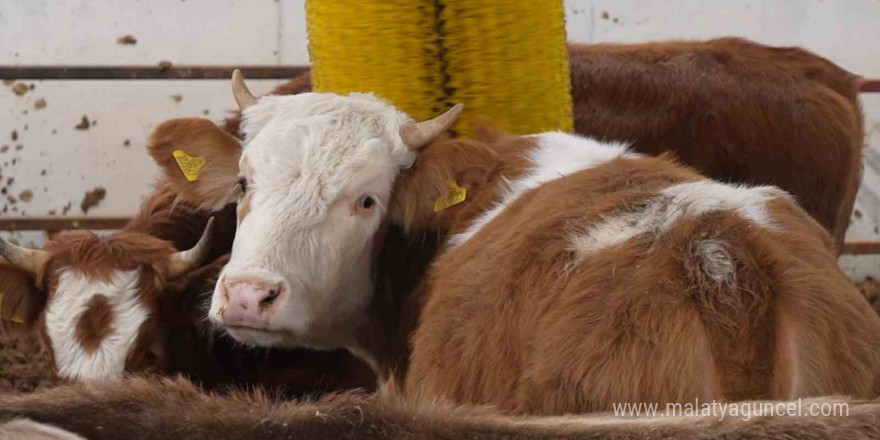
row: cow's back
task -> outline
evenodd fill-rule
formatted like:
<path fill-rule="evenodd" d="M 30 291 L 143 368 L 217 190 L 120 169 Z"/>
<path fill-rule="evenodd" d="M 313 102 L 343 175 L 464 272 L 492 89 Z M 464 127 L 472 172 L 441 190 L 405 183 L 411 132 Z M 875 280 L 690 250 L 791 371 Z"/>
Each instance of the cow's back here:
<path fill-rule="evenodd" d="M 799 48 L 770 47 L 735 38 L 726 38 L 703 42 L 674 42 L 633 45 L 574 45 L 570 48 L 575 127 L 577 133 L 611 141 L 634 141 L 633 150 L 652 155 L 672 151 L 685 163 L 718 180 L 745 183 L 775 185 L 793 194 L 802 207 L 830 231 L 839 245 L 847 228 L 860 178 L 864 131 L 855 76 L 825 59 Z"/>
<path fill-rule="evenodd" d="M 414 396 L 450 398 L 458 402 L 495 404 L 512 411 L 553 414 L 611 409 L 612 402 L 682 402 L 789 397 L 838 393 L 875 396 L 880 358 L 880 321 L 837 267 L 827 233 L 776 188 L 737 188 L 709 181 L 662 158 L 620 158 L 552 181 L 525 193 L 467 240 L 448 249 L 432 266 L 429 295 L 415 335 L 406 391 Z"/>

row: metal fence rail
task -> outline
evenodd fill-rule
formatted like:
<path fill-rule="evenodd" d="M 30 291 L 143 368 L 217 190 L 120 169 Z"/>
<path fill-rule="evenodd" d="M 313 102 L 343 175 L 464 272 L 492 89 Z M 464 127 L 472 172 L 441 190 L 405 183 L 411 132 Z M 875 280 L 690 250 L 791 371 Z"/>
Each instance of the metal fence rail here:
<path fill-rule="evenodd" d="M 153 66 L 0 66 L 0 79 L 11 80 L 176 80 L 230 79 L 233 69 L 239 68 L 247 79 L 287 79 L 295 77 L 309 71 L 309 66 L 250 66 L 246 67 L 226 66 L 197 66 L 155 65 Z"/>

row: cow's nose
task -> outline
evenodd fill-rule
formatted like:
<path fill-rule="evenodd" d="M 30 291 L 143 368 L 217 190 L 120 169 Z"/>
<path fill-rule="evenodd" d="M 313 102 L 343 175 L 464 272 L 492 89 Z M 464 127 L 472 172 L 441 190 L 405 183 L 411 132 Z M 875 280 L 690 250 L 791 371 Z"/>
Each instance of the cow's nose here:
<path fill-rule="evenodd" d="M 226 305 L 220 308 L 219 313 L 224 325 L 261 328 L 266 326 L 272 306 L 283 293 L 282 284 L 249 277 L 245 278 L 227 277 L 221 282 L 227 301 Z"/>

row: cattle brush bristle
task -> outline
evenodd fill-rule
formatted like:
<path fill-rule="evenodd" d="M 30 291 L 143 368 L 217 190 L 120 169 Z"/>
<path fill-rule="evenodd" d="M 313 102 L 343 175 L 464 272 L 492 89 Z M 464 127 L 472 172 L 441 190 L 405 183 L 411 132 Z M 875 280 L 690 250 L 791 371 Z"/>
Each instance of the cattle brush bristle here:
<path fill-rule="evenodd" d="M 573 126 L 568 58 L 562 0 L 308 0 L 306 6 L 314 91 L 342 93 L 372 92 L 388 100 L 417 120 L 431 118 L 457 103 L 465 103 L 464 111 L 452 131 L 459 135 L 472 135 L 475 124 L 483 122 L 515 134 L 524 134 L 555 130 L 571 131 Z"/>

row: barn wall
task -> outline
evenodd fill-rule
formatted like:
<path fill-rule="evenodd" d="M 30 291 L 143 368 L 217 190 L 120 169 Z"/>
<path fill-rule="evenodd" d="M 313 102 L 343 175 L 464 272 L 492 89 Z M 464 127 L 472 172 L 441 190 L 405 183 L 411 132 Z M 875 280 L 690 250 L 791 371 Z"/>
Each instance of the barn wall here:
<path fill-rule="evenodd" d="M 26 81 L 35 88 L 19 96 L 10 85 L 0 86 L 0 152 L 0 176 L 0 188 L 5 188 L 0 210 L 13 214 L 81 213 L 80 205 L 86 192 L 101 187 L 106 189 L 106 198 L 88 212 L 96 214 L 121 214 L 134 212 L 156 175 L 156 169 L 143 152 L 144 142 L 153 125 L 171 117 L 204 115 L 218 121 L 233 105 L 227 81 Z M 103 1 L 69 0 L 0 0 L 0 64 L 156 64 L 165 60 L 177 64 L 308 64 L 302 0 L 125 0 Z M 767 1 L 681 0 L 566 0 L 568 40 L 578 42 L 636 42 L 675 38 L 705 38 L 735 34 L 769 44 L 805 46 L 856 73 L 880 78 L 880 56 L 876 56 L 880 32 L 880 3 L 876 0 L 789 0 Z M 865 180 L 859 195 L 849 239 L 880 239 L 880 94 L 862 95 L 869 133 Z M 840 263 L 857 277 L 880 272 L 880 257 L 844 257 Z M 255 94 L 270 90 L 278 81 L 249 81 Z M 13 236 L 26 244 L 42 244 L 40 233 L 17 234 Z M 118 38 L 133 35 L 137 44 L 118 44 Z M 88 129 L 76 129 L 84 116 L 90 121 Z M 34 106 L 42 98 L 47 105 L 39 110 Z"/>

